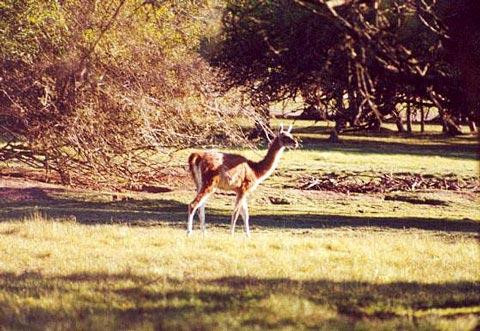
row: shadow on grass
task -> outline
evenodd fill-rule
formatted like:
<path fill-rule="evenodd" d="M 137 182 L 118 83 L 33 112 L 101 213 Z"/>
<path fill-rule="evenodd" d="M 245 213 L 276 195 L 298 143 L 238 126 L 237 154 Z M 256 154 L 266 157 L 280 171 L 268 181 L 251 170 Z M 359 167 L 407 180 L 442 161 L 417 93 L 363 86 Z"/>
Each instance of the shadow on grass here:
<path fill-rule="evenodd" d="M 319 138 L 307 137 L 302 139 L 302 149 L 309 150 L 314 150 L 330 152 L 339 152 L 365 154 L 386 154 L 390 155 L 397 154 L 428 156 L 437 156 L 473 160 L 479 159 L 479 144 L 465 144 L 452 142 L 440 144 L 436 144 L 431 142 L 426 143 L 416 144 L 409 142 L 402 143 L 398 142 L 390 142 L 371 140 L 366 139 L 357 141 L 351 140 L 345 140 L 341 143 L 330 143 L 325 139 Z"/>
<path fill-rule="evenodd" d="M 61 189 L 41 189 L 37 188 L 5 189 L 0 188 L 0 195 L 3 190 L 8 190 L 12 197 L 27 197 L 28 199 L 17 201 L 0 201 L 0 220 L 19 219 L 31 216 L 34 212 L 38 212 L 42 215 L 52 218 L 75 218 L 78 222 L 85 223 L 114 223 L 150 221 L 160 220 L 167 221 L 173 221 L 183 219 L 185 215 L 186 206 L 178 201 L 165 199 L 159 200 L 149 199 L 103 202 L 91 201 L 69 198 L 58 198 L 57 195 L 61 194 L 65 191 Z"/>
<path fill-rule="evenodd" d="M 384 127 L 380 132 L 367 132 L 363 131 L 341 134 L 340 137 L 343 143 L 332 143 L 328 141 L 328 137 L 333 127 L 321 126 L 298 127 L 293 129 L 293 134 L 301 138 L 301 150 L 307 150 L 333 152 L 340 152 L 360 154 L 385 154 L 390 155 L 397 154 L 427 156 L 437 156 L 471 160 L 477 160 L 480 156 L 480 145 L 479 136 L 473 135 L 464 135 L 456 137 L 451 137 L 438 133 L 413 134 L 407 133 L 399 133 Z M 422 143 L 413 143 L 412 140 L 406 140 L 405 143 L 401 142 L 388 140 L 388 138 L 412 138 Z M 318 135 L 316 136 L 302 136 L 302 134 L 307 135 Z M 377 138 L 385 138 L 385 140 L 381 140 Z M 324 136 L 317 136 L 320 134 Z"/>
<path fill-rule="evenodd" d="M 125 274 L 86 273 L 59 276 L 44 276 L 39 273 L 0 273 L 1 296 L 0 324 L 12 327 L 45 327 L 74 326 L 78 327 L 136 328 L 144 324 L 156 328 L 205 329 L 213 326 L 228 327 L 234 321 L 239 327 L 251 327 L 278 328 L 283 326 L 310 327 L 347 325 L 352 326 L 358 322 L 373 321 L 373 322 L 404 319 L 402 323 L 411 322 L 413 312 L 426 312 L 429 321 L 434 317 L 442 317 L 442 312 L 454 317 L 464 314 L 475 314 L 475 307 L 480 306 L 480 283 L 467 281 L 432 284 L 424 284 L 416 282 L 395 282 L 383 284 L 356 281 L 308 280 L 296 280 L 284 278 L 227 277 L 212 279 L 194 279 L 158 278 Z M 317 318 L 312 321 L 299 302 L 314 304 Z M 54 300 L 60 304 L 38 305 L 34 301 L 52 300 L 52 291 Z M 330 312 L 329 317 L 321 318 L 323 310 Z M 62 311 L 61 301 L 69 308 Z M 17 306 L 24 298 L 26 303 Z"/>
<path fill-rule="evenodd" d="M 104 224 L 119 223 L 142 226 L 165 224 L 172 226 L 185 227 L 186 221 L 186 205 L 175 200 L 163 199 L 156 200 L 152 199 L 104 202 L 92 202 L 80 200 L 55 198 L 49 198 L 52 194 L 59 193 L 54 189 L 45 189 L 38 195 L 44 197 L 34 201 L 6 202 L 0 202 L 0 221 L 20 219 L 31 216 L 36 211 L 49 218 L 60 219 L 73 219 L 80 223 L 89 224 Z M 373 228 L 396 229 L 417 229 L 439 231 L 451 231 L 469 233 L 480 233 L 480 222 L 464 219 L 434 218 L 417 216 L 403 217 L 388 217 L 366 215 L 352 216 L 334 214 L 312 213 L 307 214 L 295 212 L 286 215 L 284 210 L 281 215 L 269 214 L 251 215 L 250 223 L 253 229 L 260 228 L 302 229 L 335 228 Z M 230 226 L 230 210 L 207 208 L 207 224 L 224 227 Z M 25 194 L 22 190 L 30 189 L 19 189 L 19 195 Z"/>
<path fill-rule="evenodd" d="M 247 277 L 227 277 L 206 281 L 207 284 L 221 286 L 238 291 L 248 290 L 266 294 L 274 292 L 286 295 L 299 295 L 317 303 L 326 305 L 333 303 L 340 308 L 340 312 L 357 315 L 367 315 L 359 312 L 356 308 L 369 306 L 375 303 L 386 303 L 391 300 L 389 304 L 409 307 L 415 309 L 472 307 L 480 305 L 480 282 L 457 282 L 437 284 L 423 284 L 416 282 L 396 282 L 384 284 L 375 284 L 366 282 L 350 281 L 343 282 L 327 280 L 294 280 L 287 278 L 270 278 L 266 279 Z"/>
<path fill-rule="evenodd" d="M 413 133 L 405 132 L 402 133 L 395 129 L 391 129 L 383 126 L 379 131 L 373 131 L 361 130 L 341 133 L 339 137 L 367 137 L 390 138 L 414 138 L 420 140 L 426 140 L 439 141 L 447 143 L 459 143 L 460 141 L 467 142 L 478 142 L 478 135 L 471 134 L 465 133 L 467 134 L 452 137 L 441 132 L 441 127 L 439 124 L 436 130 L 428 130 L 423 133 L 416 131 L 411 132 Z M 296 127 L 291 131 L 295 134 L 318 134 L 329 135 L 335 126 L 315 125 L 312 126 Z"/>
<path fill-rule="evenodd" d="M 292 215 L 265 215 L 253 216 L 253 222 L 259 226 L 264 227 L 272 227 L 289 229 L 338 228 L 374 228 L 397 229 L 416 229 L 438 231 L 452 231 L 459 232 L 476 233 L 480 232 L 480 223 L 469 220 L 444 219 L 415 216 L 407 217 L 396 217 L 350 216 L 331 214 L 294 214 Z"/>

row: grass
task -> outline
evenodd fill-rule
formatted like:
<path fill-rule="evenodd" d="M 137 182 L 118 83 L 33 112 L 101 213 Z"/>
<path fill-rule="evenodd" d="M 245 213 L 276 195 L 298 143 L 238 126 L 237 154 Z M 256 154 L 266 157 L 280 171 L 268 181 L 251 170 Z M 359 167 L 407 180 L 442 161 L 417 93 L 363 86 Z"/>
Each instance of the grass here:
<path fill-rule="evenodd" d="M 124 201 L 112 201 L 112 193 L 72 190 L 56 187 L 0 187 L 0 196 L 35 196 L 36 199 L 0 201 L 0 329 L 181 329 L 287 329 L 474 330 L 480 328 L 480 249 L 479 245 L 480 215 L 478 193 L 446 191 L 401 192 L 401 196 L 440 200 L 443 205 L 413 204 L 407 201 L 386 200 L 383 194 L 344 194 L 298 190 L 298 176 L 335 172 L 353 173 L 361 177 L 384 172 L 408 172 L 466 177 L 478 176 L 477 141 L 468 137 L 447 139 L 431 131 L 427 135 L 399 136 L 388 132 L 369 137 L 358 134 L 343 137 L 344 144 L 326 144 L 326 127 L 315 128 L 301 121 L 295 133 L 303 138 L 303 150 L 288 152 L 275 175 L 260 186 L 250 200 L 253 237 L 248 241 L 240 231 L 232 238 L 227 229 L 233 196 L 219 194 L 212 198 L 207 208 L 208 233 L 204 238 L 197 229 L 192 238 L 185 237 L 186 204 L 194 195 L 192 185 L 185 180 L 170 184 L 175 190 L 161 194 L 117 193 Z M 174 164 L 183 165 L 188 150 L 175 155 Z M 241 151 L 253 158 L 260 158 L 265 151 Z M 271 204 L 271 197 L 281 197 L 285 204 Z"/>
<path fill-rule="evenodd" d="M 480 311 L 480 289 L 478 265 L 479 244 L 474 237 L 426 231 L 348 231 L 335 229 L 325 230 L 268 230 L 256 232 L 250 241 L 239 235 L 232 238 L 222 229 L 212 229 L 206 237 L 187 238 L 183 230 L 167 227 L 137 227 L 125 225 L 89 225 L 49 220 L 37 215 L 22 222 L 7 222 L 0 224 L 1 301 L 0 322 L 13 328 L 40 326 L 47 328 L 122 328 L 133 329 L 170 328 L 191 329 L 262 327 L 285 328 L 363 328 L 436 328 L 447 327 L 473 329 L 477 324 Z"/>

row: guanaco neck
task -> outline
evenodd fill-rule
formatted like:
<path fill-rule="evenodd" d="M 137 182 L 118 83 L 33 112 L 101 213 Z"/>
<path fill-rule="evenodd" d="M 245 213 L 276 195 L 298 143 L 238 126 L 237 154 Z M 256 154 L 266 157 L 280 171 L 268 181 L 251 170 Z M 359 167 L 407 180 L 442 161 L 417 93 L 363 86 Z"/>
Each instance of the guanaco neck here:
<path fill-rule="evenodd" d="M 285 148 L 280 144 L 279 138 L 275 138 L 271 144 L 265 157 L 261 161 L 257 162 L 252 162 L 251 166 L 255 173 L 257 179 L 262 180 L 270 176 L 277 166 L 281 156 Z"/>

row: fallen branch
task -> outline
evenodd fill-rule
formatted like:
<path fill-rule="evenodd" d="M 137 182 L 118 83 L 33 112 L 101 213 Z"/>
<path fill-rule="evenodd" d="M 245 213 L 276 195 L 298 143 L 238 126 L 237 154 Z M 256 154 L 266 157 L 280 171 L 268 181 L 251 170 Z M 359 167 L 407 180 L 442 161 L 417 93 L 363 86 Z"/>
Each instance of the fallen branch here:
<path fill-rule="evenodd" d="M 476 177 L 463 178 L 450 175 L 442 177 L 438 176 L 417 174 L 381 174 L 370 178 L 366 180 L 362 179 L 362 176 L 352 175 L 343 175 L 332 173 L 318 177 L 312 176 L 306 176 L 299 179 L 299 188 L 305 190 L 331 191 L 341 193 L 386 193 L 398 191 L 409 191 L 430 190 L 434 189 L 439 190 L 467 191 L 474 192 L 480 192 L 480 180 Z"/>

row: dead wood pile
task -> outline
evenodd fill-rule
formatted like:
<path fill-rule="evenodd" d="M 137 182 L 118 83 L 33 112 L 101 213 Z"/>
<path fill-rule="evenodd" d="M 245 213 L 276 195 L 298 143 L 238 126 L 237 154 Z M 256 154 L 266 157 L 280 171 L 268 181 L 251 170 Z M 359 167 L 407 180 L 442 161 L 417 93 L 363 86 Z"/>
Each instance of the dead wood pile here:
<path fill-rule="evenodd" d="M 299 188 L 305 190 L 310 190 L 331 191 L 341 193 L 385 193 L 397 191 L 443 190 L 480 192 L 480 181 L 478 177 L 460 177 L 452 174 L 444 176 L 426 175 L 410 173 L 384 174 L 366 176 L 358 175 L 330 173 L 318 176 L 305 176 L 299 179 Z"/>

